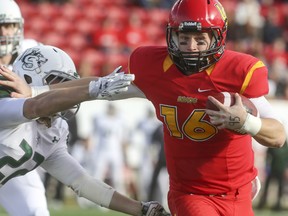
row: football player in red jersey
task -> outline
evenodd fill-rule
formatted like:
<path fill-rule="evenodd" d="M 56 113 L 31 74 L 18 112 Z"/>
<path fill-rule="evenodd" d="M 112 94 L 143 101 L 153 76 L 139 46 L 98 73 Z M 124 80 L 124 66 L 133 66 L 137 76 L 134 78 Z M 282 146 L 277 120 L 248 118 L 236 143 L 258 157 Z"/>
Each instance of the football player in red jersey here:
<path fill-rule="evenodd" d="M 251 195 L 253 179 L 257 176 L 257 170 L 254 166 L 254 156 L 252 146 L 252 137 L 260 143 L 268 147 L 281 147 L 284 143 L 286 138 L 283 126 L 267 101 L 264 96 L 268 93 L 267 67 L 258 59 L 249 55 L 224 49 L 228 23 L 224 9 L 218 0 L 179 0 L 174 5 L 170 14 L 166 35 L 168 48 L 156 46 L 146 47 L 140 47 L 133 52 L 129 60 L 128 72 L 135 74 L 134 91 L 127 91 L 138 96 L 138 89 L 153 103 L 158 119 L 162 121 L 164 125 L 165 152 L 170 182 L 170 188 L 168 196 L 169 207 L 172 215 L 181 216 L 191 215 L 196 216 L 217 216 L 221 215 L 232 216 L 254 216 L 252 206 Z M 221 91 L 235 92 L 250 98 L 259 110 L 261 117 L 256 117 L 248 114 L 243 107 L 240 97 L 236 94 L 236 104 L 231 107 L 225 107 L 209 95 Z M 208 98 L 219 107 L 220 112 L 204 109 Z M 244 135 L 235 134 L 233 130 L 240 130 Z"/>
<path fill-rule="evenodd" d="M 166 161 L 170 182 L 170 187 L 168 197 L 169 208 L 173 216 L 244 216 L 253 216 L 251 193 L 253 181 L 257 175 L 257 170 L 254 165 L 254 156 L 252 146 L 252 137 L 261 144 L 268 147 L 282 147 L 286 138 L 284 127 L 264 96 L 268 93 L 267 67 L 258 59 L 248 54 L 225 50 L 225 44 L 228 22 L 224 9 L 218 0 L 178 0 L 172 8 L 167 27 L 167 46 L 147 46 L 137 48 L 130 56 L 127 73 L 135 74 L 134 85 L 130 85 L 127 91 L 105 99 L 113 100 L 131 97 L 141 97 L 146 98 L 152 102 L 155 108 L 158 119 L 163 122 Z M 226 107 L 209 95 L 223 91 L 239 93 L 235 95 L 236 103 L 230 107 Z M 256 117 L 247 113 L 238 94 L 241 94 L 251 99 L 259 111 L 261 117 Z M 217 105 L 220 111 L 207 110 L 205 104 L 208 99 Z M 73 85 L 73 80 L 60 85 Z M 234 130 L 240 131 L 244 134 L 235 133 Z M 58 86 L 50 86 L 51 90 Z"/>

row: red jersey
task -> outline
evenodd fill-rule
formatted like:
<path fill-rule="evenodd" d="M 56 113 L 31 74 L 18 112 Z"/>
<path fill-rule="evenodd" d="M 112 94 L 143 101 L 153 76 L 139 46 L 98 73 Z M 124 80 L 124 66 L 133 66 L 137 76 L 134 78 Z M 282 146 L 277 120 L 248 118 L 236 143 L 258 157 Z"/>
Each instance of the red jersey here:
<path fill-rule="evenodd" d="M 186 193 L 203 194 L 218 194 L 228 192 L 246 184 L 255 178 L 257 171 L 254 165 L 254 154 L 252 149 L 251 136 L 247 135 L 239 135 L 229 130 L 219 130 L 209 122 L 209 118 L 205 112 L 206 99 L 210 94 L 223 91 L 237 92 L 249 98 L 262 96 L 268 93 L 267 69 L 261 61 L 249 55 L 226 50 L 221 60 L 205 71 L 188 76 L 183 75 L 169 57 L 166 47 L 150 46 L 137 48 L 131 55 L 129 63 L 129 73 L 135 74 L 134 84 L 140 89 L 153 104 L 156 110 L 157 118 L 164 124 L 164 138 L 167 167 L 170 178 L 170 189 Z"/>

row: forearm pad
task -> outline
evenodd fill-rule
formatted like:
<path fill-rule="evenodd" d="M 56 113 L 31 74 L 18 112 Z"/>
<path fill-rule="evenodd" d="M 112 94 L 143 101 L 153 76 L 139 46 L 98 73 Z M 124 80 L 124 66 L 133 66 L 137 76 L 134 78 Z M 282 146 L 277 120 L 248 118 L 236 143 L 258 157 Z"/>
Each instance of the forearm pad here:
<path fill-rule="evenodd" d="M 101 181 L 90 176 L 86 175 L 82 176 L 76 180 L 71 184 L 71 187 L 74 191 L 79 197 L 83 197 L 99 205 L 104 207 L 109 208 L 110 203 L 113 195 L 115 191 L 115 189 Z"/>

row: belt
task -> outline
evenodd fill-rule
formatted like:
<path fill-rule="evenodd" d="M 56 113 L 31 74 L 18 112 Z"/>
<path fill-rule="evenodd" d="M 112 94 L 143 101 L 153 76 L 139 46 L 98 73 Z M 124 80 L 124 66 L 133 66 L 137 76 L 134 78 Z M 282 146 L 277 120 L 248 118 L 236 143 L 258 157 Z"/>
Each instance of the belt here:
<path fill-rule="evenodd" d="M 202 196 L 217 197 L 226 197 L 230 195 L 235 196 L 237 196 L 239 194 L 239 190 L 237 189 L 234 190 L 229 192 L 216 194 L 196 194 L 190 193 L 190 195 L 197 195 Z"/>

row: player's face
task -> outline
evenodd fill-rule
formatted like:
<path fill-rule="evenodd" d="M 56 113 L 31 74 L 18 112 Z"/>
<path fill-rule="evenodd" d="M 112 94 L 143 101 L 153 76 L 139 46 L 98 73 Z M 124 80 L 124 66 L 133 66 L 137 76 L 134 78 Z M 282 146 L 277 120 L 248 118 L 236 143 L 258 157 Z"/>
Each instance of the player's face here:
<path fill-rule="evenodd" d="M 210 34 L 206 33 L 190 32 L 179 32 L 178 37 L 179 43 L 179 47 L 180 51 L 185 52 L 196 52 L 203 51 L 207 50 L 210 46 L 211 41 L 211 37 Z"/>
<path fill-rule="evenodd" d="M 17 25 L 18 24 L 12 23 L 3 23 L 1 24 L 0 25 L 0 36 L 12 36 L 16 33 L 18 28 Z"/>

